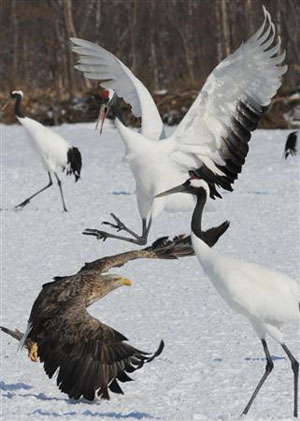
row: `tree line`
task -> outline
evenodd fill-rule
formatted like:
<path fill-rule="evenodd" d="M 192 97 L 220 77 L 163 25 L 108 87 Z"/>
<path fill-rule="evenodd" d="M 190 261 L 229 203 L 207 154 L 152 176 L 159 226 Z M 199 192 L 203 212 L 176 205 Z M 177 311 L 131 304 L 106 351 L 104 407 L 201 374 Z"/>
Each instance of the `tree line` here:
<path fill-rule="evenodd" d="M 166 89 L 172 93 L 201 87 L 209 73 L 223 58 L 229 54 L 259 28 L 263 19 L 262 3 L 269 10 L 287 53 L 286 61 L 289 66 L 289 71 L 284 77 L 283 92 L 289 92 L 300 86 L 300 0 L 40 0 L 2 0 L 0 4 L 0 26 L 1 30 L 0 45 L 0 94 L 6 93 L 11 89 L 22 89 L 29 94 L 54 96 L 58 101 L 81 94 L 96 87 L 98 82 L 87 81 L 73 68 L 76 58 L 70 48 L 69 37 L 79 37 L 98 43 L 116 55 L 133 70 L 151 91 Z"/>

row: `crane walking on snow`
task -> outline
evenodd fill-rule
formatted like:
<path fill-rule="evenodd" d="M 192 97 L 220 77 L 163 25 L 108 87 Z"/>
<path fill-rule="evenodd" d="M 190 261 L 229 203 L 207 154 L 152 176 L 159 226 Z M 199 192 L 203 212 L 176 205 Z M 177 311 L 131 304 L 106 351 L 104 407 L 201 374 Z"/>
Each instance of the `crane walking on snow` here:
<path fill-rule="evenodd" d="M 290 360 L 294 376 L 294 416 L 297 417 L 298 393 L 298 380 L 299 364 L 282 339 L 281 327 L 284 322 L 290 320 L 299 320 L 300 301 L 299 286 L 295 281 L 284 274 L 259 265 L 221 255 L 206 245 L 205 234 L 202 230 L 202 214 L 205 204 L 211 193 L 211 186 L 199 178 L 195 173 L 191 173 L 191 177 L 183 184 L 155 196 L 162 197 L 180 192 L 187 193 L 196 197 L 196 204 L 191 223 L 191 240 L 196 255 L 204 271 L 227 304 L 237 312 L 247 317 L 261 341 L 266 356 L 267 362 L 264 374 L 259 382 L 242 414 L 247 414 L 256 396 L 273 368 L 273 362 L 266 341 L 267 334 L 280 343 L 280 344 Z"/>
<path fill-rule="evenodd" d="M 53 185 L 51 174 L 54 174 L 59 187 L 64 211 L 67 211 L 64 199 L 61 180 L 59 178 L 57 174 L 58 169 L 66 170 L 67 175 L 74 174 L 76 183 L 80 177 L 82 162 L 81 154 L 78 148 L 70 146 L 67 141 L 55 132 L 44 126 L 40 123 L 30 118 L 26 117 L 21 109 L 21 103 L 23 96 L 23 92 L 19 90 L 20 91 L 11 91 L 10 96 L 1 108 L 4 109 L 11 100 L 15 100 L 15 114 L 18 121 L 24 128 L 34 148 L 39 154 L 48 173 L 49 181 L 47 185 L 32 195 L 19 204 L 14 207 L 17 208 L 22 208 L 28 204 L 33 198 Z"/>
<path fill-rule="evenodd" d="M 128 228 L 112 213 L 115 224 L 106 223 L 114 228 L 127 232 L 131 237 L 117 235 L 100 230 L 85 230 L 85 234 L 95 235 L 98 239 L 115 238 L 139 244 L 146 244 L 152 221 L 163 211 L 175 212 L 194 209 L 194 199 L 180 194 L 157 201 L 153 198 L 158 193 L 184 181 L 187 177 L 190 169 L 197 170 L 199 176 L 205 180 L 210 181 L 228 191 L 232 191 L 232 185 L 240 173 L 249 149 L 248 145 L 251 135 L 251 131 L 255 130 L 262 114 L 281 85 L 281 76 L 286 72 L 287 66 L 282 65 L 286 53 L 280 53 L 281 41 L 279 37 L 275 40 L 275 29 L 269 14 L 264 7 L 264 22 L 258 31 L 244 44 L 219 64 L 211 73 L 190 109 L 172 135 L 165 139 L 163 124 L 157 108 L 149 92 L 139 79 L 115 56 L 101 47 L 85 40 L 72 38 L 73 49 L 79 56 L 79 63 L 76 67 L 88 78 L 105 81 L 100 84 L 106 89 L 99 116 L 102 126 L 110 105 L 113 109 L 116 119 L 116 126 L 125 144 L 126 157 L 136 182 L 136 192 L 138 208 L 142 221 L 142 234 L 140 235 Z M 142 117 L 141 133 L 126 127 L 123 123 L 117 103 L 117 95 L 131 105 L 133 114 L 137 117 Z M 212 191 L 212 197 L 222 197 L 215 187 Z"/>

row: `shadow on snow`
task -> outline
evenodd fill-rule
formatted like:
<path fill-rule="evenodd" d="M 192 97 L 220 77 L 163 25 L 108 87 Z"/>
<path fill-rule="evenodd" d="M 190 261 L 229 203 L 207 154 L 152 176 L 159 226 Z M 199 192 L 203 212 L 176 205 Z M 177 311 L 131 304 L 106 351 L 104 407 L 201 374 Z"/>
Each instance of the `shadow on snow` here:
<path fill-rule="evenodd" d="M 123 414 L 119 412 L 102 412 L 86 410 L 79 414 L 74 411 L 60 412 L 51 412 L 45 411 L 41 409 L 38 409 L 28 415 L 35 415 L 37 414 L 43 416 L 52 416 L 56 418 L 61 417 L 68 416 L 72 416 L 76 415 L 94 417 L 105 417 L 117 419 L 127 419 L 132 418 L 137 420 L 144 419 L 158 419 L 146 413 L 140 412 L 131 412 L 127 414 Z"/>

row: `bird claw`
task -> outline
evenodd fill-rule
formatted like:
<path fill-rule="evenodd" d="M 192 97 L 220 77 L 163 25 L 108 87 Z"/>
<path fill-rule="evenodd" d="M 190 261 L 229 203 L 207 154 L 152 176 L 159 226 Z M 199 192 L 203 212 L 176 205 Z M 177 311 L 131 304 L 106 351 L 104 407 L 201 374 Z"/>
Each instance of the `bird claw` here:
<path fill-rule="evenodd" d="M 118 225 L 112 223 L 107 221 L 103 221 L 102 224 L 103 225 L 107 225 L 117 230 L 118 231 L 120 231 L 121 230 Z"/>
<path fill-rule="evenodd" d="M 39 362 L 38 351 L 38 347 L 37 343 L 33 343 L 30 348 L 29 353 L 29 357 L 32 362 Z"/>
<path fill-rule="evenodd" d="M 89 235 L 94 236 L 98 239 L 96 240 L 101 240 L 105 241 L 108 238 L 109 234 L 104 231 L 99 230 L 95 229 L 85 229 L 83 232 L 84 235 Z"/>
<path fill-rule="evenodd" d="M 102 223 L 103 225 L 107 225 L 117 230 L 117 232 L 124 230 L 127 231 L 127 227 L 125 225 L 115 214 L 111 213 L 111 217 L 114 219 L 115 223 L 116 224 L 107 221 L 103 221 Z"/>

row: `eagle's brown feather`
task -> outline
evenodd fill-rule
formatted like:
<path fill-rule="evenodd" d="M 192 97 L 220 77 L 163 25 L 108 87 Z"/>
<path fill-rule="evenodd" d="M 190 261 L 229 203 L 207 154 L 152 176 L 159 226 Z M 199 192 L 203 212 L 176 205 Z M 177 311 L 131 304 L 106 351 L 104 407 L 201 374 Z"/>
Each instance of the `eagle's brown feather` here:
<path fill-rule="evenodd" d="M 53 282 L 46 283 L 33 304 L 28 323 L 27 337 L 23 339 L 25 345 L 34 343 L 38 344 L 38 357 L 43 364 L 45 371 L 50 378 L 56 373 L 58 388 L 73 398 L 78 399 L 82 396 L 89 400 L 93 400 L 96 394 L 102 398 L 109 399 L 109 390 L 115 393 L 124 393 L 118 383 L 132 381 L 128 374 L 142 367 L 146 362 L 150 362 L 162 352 L 164 345 L 163 340 L 153 355 L 137 349 L 125 342 L 127 338 L 119 332 L 103 323 L 89 314 L 86 309 L 91 304 L 104 296 L 112 290 L 120 286 L 121 275 L 105 274 L 110 268 L 123 266 L 128 261 L 141 258 L 175 259 L 179 257 L 190 256 L 194 254 L 189 236 L 179 236 L 170 241 L 167 237 L 160 238 L 149 247 L 99 259 L 87 264 L 75 275 L 55 278 Z M 17 339 L 22 340 L 20 336 L 14 335 Z M 4 332 L 9 333 L 6 328 L 2 328 Z"/>

